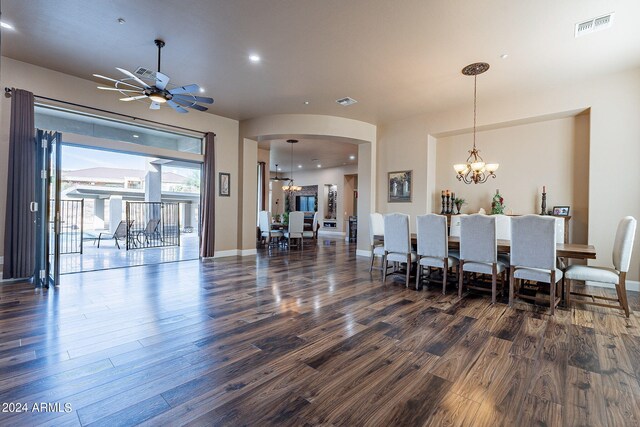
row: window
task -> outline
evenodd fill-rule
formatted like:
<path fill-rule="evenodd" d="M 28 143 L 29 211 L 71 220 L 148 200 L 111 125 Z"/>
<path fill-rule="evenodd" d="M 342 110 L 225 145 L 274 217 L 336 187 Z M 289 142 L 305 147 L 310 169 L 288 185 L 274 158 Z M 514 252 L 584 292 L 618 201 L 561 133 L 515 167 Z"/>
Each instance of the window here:
<path fill-rule="evenodd" d="M 299 211 L 311 212 L 315 212 L 315 196 L 296 196 L 296 210 Z"/>

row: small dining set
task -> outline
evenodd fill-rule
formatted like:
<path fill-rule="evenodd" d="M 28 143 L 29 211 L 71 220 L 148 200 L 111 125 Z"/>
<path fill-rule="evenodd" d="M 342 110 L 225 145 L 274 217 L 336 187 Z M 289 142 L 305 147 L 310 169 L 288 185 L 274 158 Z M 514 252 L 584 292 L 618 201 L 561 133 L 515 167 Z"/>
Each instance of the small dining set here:
<path fill-rule="evenodd" d="M 258 217 L 259 235 L 261 240 L 270 248 L 276 245 L 285 245 L 289 250 L 293 244 L 303 250 L 305 241 L 314 241 L 317 239 L 318 221 L 318 212 L 314 212 L 313 221 L 310 227 L 305 227 L 305 212 L 301 211 L 293 211 L 289 213 L 288 221 L 288 225 L 277 224 L 273 222 L 271 213 L 268 211 L 260 211 Z"/>
<path fill-rule="evenodd" d="M 379 214 L 374 212 L 370 216 L 371 272 L 376 258 L 381 258 L 382 280 L 385 284 L 388 274 L 405 273 L 405 285 L 409 288 L 411 271 L 415 271 L 415 285 L 418 290 L 425 277 L 431 284 L 435 271 L 441 271 L 443 295 L 451 282 L 457 286 L 458 296 L 462 298 L 465 290 L 490 291 L 492 303 L 496 302 L 499 295 L 508 294 L 509 307 L 516 299 L 548 305 L 551 316 L 562 301 L 569 307 L 572 296 L 581 296 L 579 303 L 621 309 L 628 318 L 630 313 L 626 290 L 626 275 L 629 269 L 637 222 L 635 218 L 628 216 L 621 219 L 617 228 L 612 254 L 613 267 L 603 267 L 580 265 L 567 265 L 569 259 L 593 259 L 597 256 L 593 246 L 564 242 L 564 219 L 533 214 L 518 216 L 473 214 L 453 215 L 449 224 L 447 216 L 435 214 L 418 215 L 416 219 L 416 233 L 410 233 L 410 216 L 402 213 Z M 617 298 L 574 291 L 570 288 L 573 281 L 598 283 L 615 287 Z M 538 293 L 540 283 L 549 285 L 548 295 Z"/>

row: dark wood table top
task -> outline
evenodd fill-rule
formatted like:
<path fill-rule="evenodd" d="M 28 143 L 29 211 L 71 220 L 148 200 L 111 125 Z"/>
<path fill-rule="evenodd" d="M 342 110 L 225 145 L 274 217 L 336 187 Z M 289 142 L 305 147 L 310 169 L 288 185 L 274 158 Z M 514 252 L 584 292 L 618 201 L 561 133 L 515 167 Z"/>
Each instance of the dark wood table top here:
<path fill-rule="evenodd" d="M 557 257 L 577 259 L 596 259 L 596 250 L 594 246 L 590 245 L 570 243 L 558 243 L 556 249 Z M 498 239 L 497 243 L 499 252 L 506 253 L 510 253 L 510 241 L 506 240 Z M 449 249 L 458 250 L 460 245 L 459 237 L 455 236 L 449 236 Z M 416 233 L 411 233 L 412 245 L 417 243 Z M 377 235 L 373 237 L 377 240 L 383 241 L 385 236 Z"/>

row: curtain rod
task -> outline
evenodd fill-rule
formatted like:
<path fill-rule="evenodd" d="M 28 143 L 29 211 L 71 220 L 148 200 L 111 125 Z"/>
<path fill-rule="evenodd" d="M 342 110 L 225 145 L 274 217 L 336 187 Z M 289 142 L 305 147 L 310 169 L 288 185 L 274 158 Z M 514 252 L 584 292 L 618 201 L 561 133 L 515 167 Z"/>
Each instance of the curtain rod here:
<path fill-rule="evenodd" d="M 34 94 L 34 98 L 40 99 L 77 107 L 84 108 L 123 117 L 136 121 L 142 121 L 172 128 L 196 133 L 204 136 L 208 132 L 205 132 L 188 128 L 167 124 L 160 122 L 142 118 L 129 115 L 112 111 L 89 106 L 47 97 Z M 12 88 L 5 87 L 5 97 L 10 98 L 12 93 Z M 215 136 L 215 133 L 210 132 Z"/>

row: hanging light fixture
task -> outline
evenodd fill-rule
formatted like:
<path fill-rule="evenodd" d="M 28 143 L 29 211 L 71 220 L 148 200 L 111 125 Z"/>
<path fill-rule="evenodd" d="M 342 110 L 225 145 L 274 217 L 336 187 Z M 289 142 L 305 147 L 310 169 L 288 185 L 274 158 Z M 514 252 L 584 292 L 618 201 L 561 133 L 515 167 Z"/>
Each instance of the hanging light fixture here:
<path fill-rule="evenodd" d="M 473 149 L 469 151 L 470 154 L 465 163 L 455 164 L 453 166 L 457 174 L 456 176 L 458 180 L 468 184 L 472 183 L 477 184 L 486 182 L 489 177 L 496 177 L 495 172 L 499 167 L 499 163 L 485 163 L 476 147 L 476 125 L 477 85 L 477 75 L 481 74 L 487 71 L 490 67 L 488 63 L 475 63 L 467 66 L 462 69 L 462 74 L 469 76 L 474 76 L 474 113 L 473 136 Z"/>
<path fill-rule="evenodd" d="M 291 145 L 291 176 L 287 184 L 282 187 L 282 189 L 286 192 L 292 192 L 299 191 L 303 188 L 294 184 L 293 173 L 293 144 L 299 143 L 297 142 L 299 141 L 294 139 L 290 139 L 286 141 Z"/>

